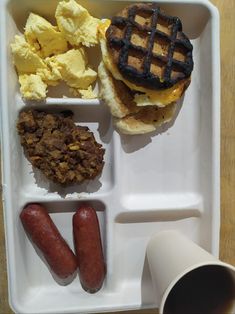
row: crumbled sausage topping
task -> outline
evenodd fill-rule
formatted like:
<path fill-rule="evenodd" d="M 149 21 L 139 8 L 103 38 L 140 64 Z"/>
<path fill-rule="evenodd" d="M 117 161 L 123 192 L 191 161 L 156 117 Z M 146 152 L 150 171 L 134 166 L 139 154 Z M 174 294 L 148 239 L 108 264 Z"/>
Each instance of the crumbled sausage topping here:
<path fill-rule="evenodd" d="M 83 182 L 85 180 L 94 179 L 97 175 L 101 173 L 104 163 L 103 158 L 105 150 L 103 149 L 101 144 L 97 143 L 93 134 L 88 127 L 82 126 L 76 126 L 72 119 L 72 112 L 67 111 L 60 114 L 55 114 L 43 112 L 35 110 L 28 110 L 20 113 L 17 125 L 18 132 L 21 138 L 21 143 L 27 157 L 33 166 L 41 170 L 47 178 L 56 183 L 65 185 Z"/>

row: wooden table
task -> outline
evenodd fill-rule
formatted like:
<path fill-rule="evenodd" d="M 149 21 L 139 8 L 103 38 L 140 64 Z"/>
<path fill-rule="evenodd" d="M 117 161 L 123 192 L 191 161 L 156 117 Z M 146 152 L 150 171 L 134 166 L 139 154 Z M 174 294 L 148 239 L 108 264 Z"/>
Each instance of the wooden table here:
<path fill-rule="evenodd" d="M 221 77 L 222 87 L 222 100 L 221 107 L 222 111 L 221 122 L 221 204 L 221 228 L 220 257 L 222 260 L 235 265 L 235 39 L 235 0 L 211 0 L 220 10 L 221 22 L 221 57 L 222 73 Z M 0 314 L 8 314 L 12 313 L 8 305 L 7 288 L 7 279 L 5 253 L 3 223 L 2 210 L 0 210 Z M 131 311 L 127 313 L 134 313 L 145 314 L 156 313 L 156 311 L 146 310 L 140 311 Z"/>

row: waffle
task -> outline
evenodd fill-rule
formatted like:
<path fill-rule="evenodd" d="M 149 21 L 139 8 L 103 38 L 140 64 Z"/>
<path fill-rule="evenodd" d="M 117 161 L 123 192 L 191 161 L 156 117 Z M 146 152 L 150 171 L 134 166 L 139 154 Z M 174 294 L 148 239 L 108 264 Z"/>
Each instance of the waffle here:
<path fill-rule="evenodd" d="M 193 48 L 188 38 L 182 31 L 182 25 L 179 18 L 170 16 L 162 12 L 156 4 L 149 4 L 136 4 L 127 7 L 111 20 L 111 24 L 106 32 L 106 36 L 109 54 L 123 77 L 133 83 L 149 89 L 156 90 L 169 88 L 173 86 L 178 82 L 189 78 L 193 69 L 193 65 L 192 52 Z"/>
<path fill-rule="evenodd" d="M 176 107 L 174 103 L 162 108 L 156 106 L 138 107 L 134 100 L 135 93 L 128 88 L 122 81 L 114 79 L 109 71 L 105 67 L 102 61 L 98 69 L 98 74 L 100 78 L 101 82 L 101 91 L 100 96 L 105 102 L 108 106 L 114 119 L 114 124 L 121 133 L 134 135 L 135 134 L 143 134 L 148 133 L 154 131 L 159 127 L 164 124 L 172 120 L 174 117 Z"/>
<path fill-rule="evenodd" d="M 103 62 L 101 62 L 98 68 L 98 73 L 101 83 L 100 98 L 103 99 L 109 108 L 112 115 L 117 118 L 122 118 L 134 112 L 138 111 L 138 107 L 134 101 L 134 94 L 123 82 L 119 80 L 115 80 L 111 74 L 106 68 Z"/>

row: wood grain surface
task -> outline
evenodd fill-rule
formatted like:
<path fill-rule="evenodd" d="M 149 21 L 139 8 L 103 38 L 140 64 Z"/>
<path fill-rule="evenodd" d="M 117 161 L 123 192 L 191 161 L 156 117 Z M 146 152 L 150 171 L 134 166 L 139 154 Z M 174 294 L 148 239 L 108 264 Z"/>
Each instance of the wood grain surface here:
<path fill-rule="evenodd" d="M 222 67 L 221 78 L 222 93 L 221 112 L 221 227 L 220 258 L 229 263 L 235 265 L 235 39 L 235 0 L 213 0 L 212 2 L 217 6 L 220 12 L 221 22 L 221 63 Z M 9 307 L 8 302 L 6 261 L 5 252 L 4 232 L 2 207 L 0 213 L 0 314 L 9 314 L 13 313 Z M 129 314 L 134 313 L 145 314 L 156 313 L 156 311 L 148 310 L 124 312 Z"/>

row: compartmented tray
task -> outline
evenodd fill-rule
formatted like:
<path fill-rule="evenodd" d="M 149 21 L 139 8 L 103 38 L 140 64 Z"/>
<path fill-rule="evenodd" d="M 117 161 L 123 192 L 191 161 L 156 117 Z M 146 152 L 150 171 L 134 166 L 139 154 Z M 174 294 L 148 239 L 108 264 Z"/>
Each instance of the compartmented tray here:
<path fill-rule="evenodd" d="M 97 99 L 86 101 L 74 98 L 62 98 L 61 89 L 52 89 L 45 103 L 24 103 L 20 96 L 17 78 L 12 62 L 9 43 L 13 40 L 14 35 L 22 31 L 29 12 L 35 12 L 52 21 L 57 1 L 1 0 L 0 20 L 1 24 L 1 115 L 3 174 L 3 196 L 10 304 L 13 310 L 18 313 L 86 313 L 157 307 L 159 303 L 159 296 L 153 293 L 152 284 L 145 252 L 147 242 L 153 234 L 166 229 L 178 229 L 214 255 L 218 255 L 219 245 L 219 176 L 220 96 L 219 21 L 217 9 L 205 0 L 191 0 L 158 1 L 160 7 L 170 14 L 179 16 L 183 23 L 184 31 L 189 37 L 194 47 L 194 59 L 195 65 L 190 86 L 180 104 L 176 119 L 171 123 L 157 132 L 146 135 L 133 136 L 121 135 L 114 130 L 111 117 L 106 107 Z M 104 169 L 101 176 L 92 182 L 67 188 L 63 188 L 49 182 L 32 167 L 24 156 L 16 130 L 16 122 L 19 112 L 26 106 L 56 112 L 66 109 L 71 109 L 75 115 L 74 119 L 76 123 L 87 126 L 93 131 L 96 138 L 106 148 Z M 91 295 L 82 290 L 78 277 L 69 286 L 61 286 L 56 283 L 28 240 L 19 219 L 19 214 L 24 205 L 30 202 L 40 202 L 47 207 L 53 220 L 68 243 L 73 247 L 72 236 L 72 215 L 81 203 L 87 202 L 96 208 L 100 222 L 103 245 L 107 266 L 107 275 L 103 288 L 98 293 Z M 131 1 L 78 1 L 93 15 L 100 18 L 109 18 Z M 98 47 L 89 55 L 92 64 L 92 55 L 99 54 Z"/>

